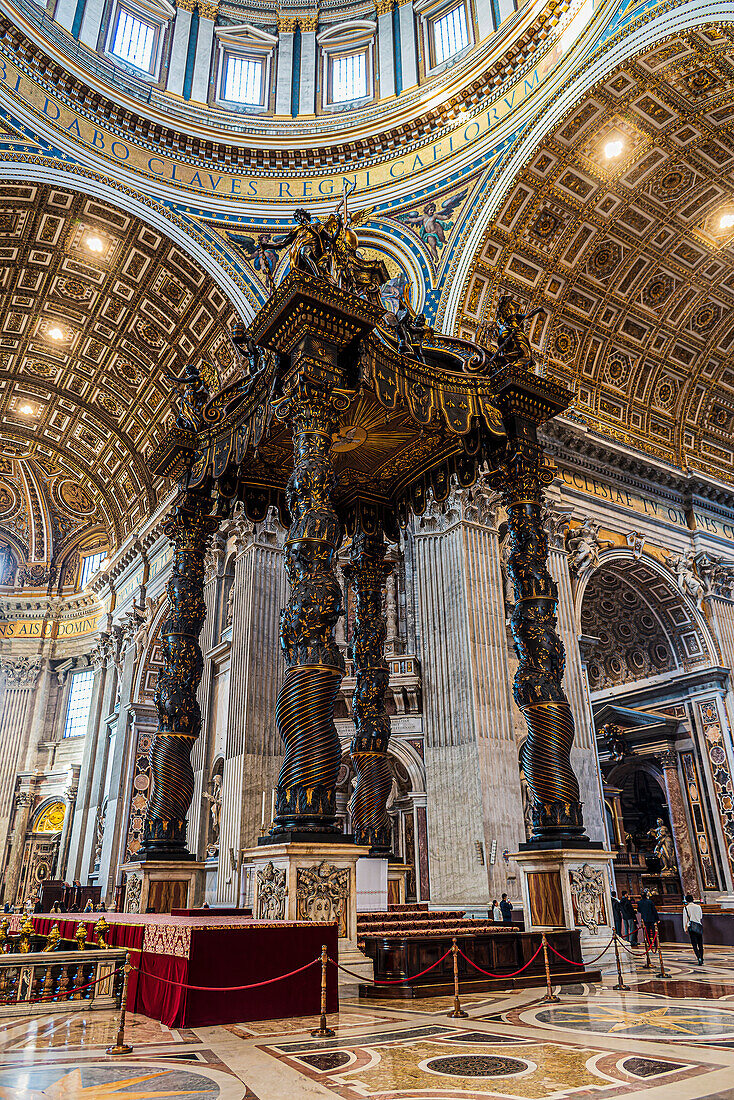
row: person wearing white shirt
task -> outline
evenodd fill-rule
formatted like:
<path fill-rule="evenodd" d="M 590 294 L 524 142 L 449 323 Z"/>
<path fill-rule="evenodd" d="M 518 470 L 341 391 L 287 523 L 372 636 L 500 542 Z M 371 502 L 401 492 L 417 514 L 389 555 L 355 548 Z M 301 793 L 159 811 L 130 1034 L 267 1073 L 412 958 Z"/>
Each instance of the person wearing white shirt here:
<path fill-rule="evenodd" d="M 497 900 L 494 900 L 492 904 L 491 911 L 491 916 L 494 922 L 499 923 L 503 923 L 503 915 Z"/>
<path fill-rule="evenodd" d="M 703 913 L 701 905 L 694 901 L 693 895 L 687 893 L 683 913 L 683 930 L 688 932 L 699 966 L 703 965 Z"/>

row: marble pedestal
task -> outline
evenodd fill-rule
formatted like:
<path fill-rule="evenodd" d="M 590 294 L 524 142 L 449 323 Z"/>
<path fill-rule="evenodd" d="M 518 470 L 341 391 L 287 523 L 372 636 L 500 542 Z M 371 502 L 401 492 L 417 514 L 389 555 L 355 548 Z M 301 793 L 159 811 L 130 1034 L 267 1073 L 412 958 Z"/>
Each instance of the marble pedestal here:
<path fill-rule="evenodd" d="M 149 908 L 158 913 L 170 913 L 172 908 L 195 908 L 203 902 L 205 884 L 206 864 L 201 862 L 169 860 L 145 860 L 123 864 L 122 871 L 125 881 L 125 912 L 145 914 Z"/>
<path fill-rule="evenodd" d="M 397 862 L 389 862 L 388 867 L 388 906 L 392 904 L 397 904 L 402 905 L 406 904 L 407 884 L 407 879 L 410 869 L 409 865 Z"/>
<path fill-rule="evenodd" d="M 367 855 L 371 848 L 350 843 L 322 843 L 316 839 L 312 842 L 301 841 L 263 844 L 244 853 L 244 858 L 250 866 L 253 889 L 253 917 L 260 920 L 305 921 L 336 921 L 339 926 L 339 963 L 358 976 L 353 978 L 339 970 L 339 996 L 350 996 L 358 992 L 359 982 L 373 978 L 373 963 L 357 946 L 357 898 L 356 867 L 358 859 Z"/>
<path fill-rule="evenodd" d="M 598 954 L 611 938 L 613 927 L 611 892 L 613 853 L 599 847 L 563 848 L 528 850 L 512 854 L 521 869 L 522 891 L 526 930 L 579 929 L 582 956 L 586 961 Z"/>

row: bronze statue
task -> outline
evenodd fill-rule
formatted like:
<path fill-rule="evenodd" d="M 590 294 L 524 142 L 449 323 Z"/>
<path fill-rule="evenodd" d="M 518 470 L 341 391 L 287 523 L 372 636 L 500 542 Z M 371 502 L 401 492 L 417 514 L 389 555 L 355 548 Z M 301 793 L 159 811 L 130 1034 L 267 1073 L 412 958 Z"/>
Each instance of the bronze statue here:
<path fill-rule="evenodd" d="M 305 209 L 299 207 L 293 215 L 298 226 L 287 233 L 272 238 L 272 245 L 276 248 L 290 246 L 290 265 L 292 270 L 299 270 L 307 273 L 318 279 L 331 281 L 331 260 L 337 239 L 343 227 L 341 217 L 338 213 L 330 216 L 330 227 L 316 219 Z"/>
<path fill-rule="evenodd" d="M 654 854 L 660 862 L 660 867 L 662 875 L 673 875 L 676 870 L 676 854 L 672 835 L 669 828 L 665 824 L 662 818 L 658 817 L 655 828 L 648 831 L 647 836 L 652 837 L 656 840 Z"/>
<path fill-rule="evenodd" d="M 495 320 L 490 326 L 484 326 L 483 333 L 485 339 L 488 335 L 496 340 L 497 348 L 494 358 L 495 366 L 500 367 L 510 363 L 521 362 L 532 365 L 534 361 L 529 339 L 523 328 L 524 322 L 545 311 L 539 307 L 524 313 L 517 307 L 511 295 L 505 293 L 499 297 Z"/>
<path fill-rule="evenodd" d="M 201 412 L 210 395 L 210 387 L 202 375 L 200 368 L 193 363 L 189 363 L 184 368 L 183 375 L 179 378 L 168 372 L 164 372 L 169 379 L 179 391 L 179 407 L 175 422 L 178 427 L 191 432 L 197 432 L 201 424 Z"/>

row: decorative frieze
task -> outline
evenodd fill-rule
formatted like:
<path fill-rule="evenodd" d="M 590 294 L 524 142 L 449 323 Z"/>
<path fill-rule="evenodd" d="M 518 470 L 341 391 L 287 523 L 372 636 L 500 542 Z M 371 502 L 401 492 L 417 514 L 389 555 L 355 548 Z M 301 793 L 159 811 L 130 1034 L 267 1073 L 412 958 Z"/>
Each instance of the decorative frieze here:
<path fill-rule="evenodd" d="M 732 874 L 734 871 L 734 786 L 716 699 L 698 701 L 698 711 L 703 733 L 703 744 L 709 760 L 717 806 L 725 841 L 726 854 Z"/>

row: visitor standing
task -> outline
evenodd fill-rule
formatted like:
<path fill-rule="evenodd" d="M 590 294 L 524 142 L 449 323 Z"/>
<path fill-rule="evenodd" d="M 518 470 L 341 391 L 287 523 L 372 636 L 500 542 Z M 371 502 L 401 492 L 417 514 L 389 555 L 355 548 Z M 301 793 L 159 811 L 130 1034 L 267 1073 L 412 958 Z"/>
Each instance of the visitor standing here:
<path fill-rule="evenodd" d="M 701 905 L 693 899 L 693 895 L 687 894 L 685 898 L 685 905 L 683 911 L 683 930 L 687 931 L 699 966 L 703 966 L 703 913 Z"/>
<path fill-rule="evenodd" d="M 500 905 L 501 914 L 502 914 L 503 923 L 508 924 L 512 924 L 512 905 L 509 901 L 506 893 L 503 893 Z"/>
<path fill-rule="evenodd" d="M 631 944 L 633 934 L 635 927 L 635 919 L 636 913 L 635 908 L 627 892 L 623 890 L 620 901 L 620 911 L 623 927 L 622 934 Z"/>
<path fill-rule="evenodd" d="M 659 916 L 655 905 L 651 898 L 649 890 L 645 890 L 640 900 L 638 908 L 638 912 L 643 924 L 648 943 L 651 949 L 654 945 L 655 941 L 656 927 L 659 921 Z"/>
<path fill-rule="evenodd" d="M 494 922 L 498 923 L 502 923 L 504 918 L 499 904 L 496 899 L 492 901 L 491 913 L 491 917 Z"/>
<path fill-rule="evenodd" d="M 622 925 L 621 904 L 615 891 L 612 891 L 611 895 L 612 903 L 613 922 L 614 924 L 615 932 L 620 936 L 622 929 Z"/>

